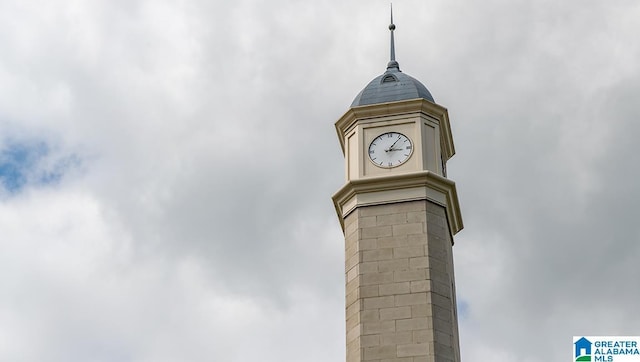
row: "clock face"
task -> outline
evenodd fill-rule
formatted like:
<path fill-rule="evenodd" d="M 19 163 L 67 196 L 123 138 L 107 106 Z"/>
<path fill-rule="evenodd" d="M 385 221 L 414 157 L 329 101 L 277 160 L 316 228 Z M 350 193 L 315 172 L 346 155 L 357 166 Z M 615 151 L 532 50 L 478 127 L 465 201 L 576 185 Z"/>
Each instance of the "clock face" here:
<path fill-rule="evenodd" d="M 413 150 L 413 146 L 411 140 L 406 136 L 397 132 L 388 132 L 380 135 L 373 140 L 369 146 L 368 152 L 370 160 L 378 167 L 389 168 L 397 167 L 407 161 L 410 157 Z"/>

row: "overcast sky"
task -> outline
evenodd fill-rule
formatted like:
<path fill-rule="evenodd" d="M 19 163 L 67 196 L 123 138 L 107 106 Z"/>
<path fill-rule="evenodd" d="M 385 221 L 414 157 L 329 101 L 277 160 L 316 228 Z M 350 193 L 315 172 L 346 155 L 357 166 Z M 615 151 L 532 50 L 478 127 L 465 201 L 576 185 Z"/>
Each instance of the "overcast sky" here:
<path fill-rule="evenodd" d="M 344 182 L 343 158 L 333 126 L 359 91 L 387 67 L 389 1 L 368 0 L 278 1 L 0 0 L 0 361 L 126 361 L 315 362 L 345 360 L 343 237 L 330 197 Z M 463 361 L 561 361 L 570 358 L 573 335 L 640 335 L 640 211 L 640 44 L 639 1 L 399 0 L 394 3 L 397 59 L 403 71 L 425 83 L 438 104 L 448 107 L 457 154 L 448 163 L 449 177 L 457 183 L 465 227 L 455 238 L 455 263 Z"/>

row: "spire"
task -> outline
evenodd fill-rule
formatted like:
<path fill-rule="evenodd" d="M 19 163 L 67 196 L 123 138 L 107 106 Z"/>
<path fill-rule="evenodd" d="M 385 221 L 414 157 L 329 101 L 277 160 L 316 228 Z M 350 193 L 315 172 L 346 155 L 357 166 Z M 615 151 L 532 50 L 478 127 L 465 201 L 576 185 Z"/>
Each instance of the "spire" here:
<path fill-rule="evenodd" d="M 395 67 L 396 71 L 400 71 L 398 62 L 395 59 L 395 54 L 394 35 L 395 25 L 393 21 L 393 16 L 392 3 L 391 5 L 391 22 L 389 26 L 390 34 L 390 60 L 388 64 L 387 65 L 387 70 L 389 71 Z"/>

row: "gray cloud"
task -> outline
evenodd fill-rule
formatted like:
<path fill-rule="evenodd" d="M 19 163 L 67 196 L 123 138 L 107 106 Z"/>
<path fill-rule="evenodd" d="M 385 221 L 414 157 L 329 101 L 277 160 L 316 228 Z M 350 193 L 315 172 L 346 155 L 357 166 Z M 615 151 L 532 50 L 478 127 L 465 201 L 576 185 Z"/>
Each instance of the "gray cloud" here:
<path fill-rule="evenodd" d="M 387 4 L 290 1 L 278 4 L 247 0 L 227 3 L 113 2 L 37 4 L 33 2 L 5 2 L 0 5 L 0 146 L 36 139 L 52 146 L 53 157 L 39 166 L 45 170 L 61 158 L 76 154 L 82 164 L 48 187 L 30 185 L 0 202 L 0 360 L 197 361 L 207 360 L 324 361 L 344 358 L 343 240 L 330 197 L 343 183 L 343 161 L 333 126 L 363 86 L 383 71 L 388 57 Z M 485 3 L 408 1 L 395 6 L 397 53 L 402 70 L 422 81 L 450 113 L 457 154 L 449 163 L 449 177 L 457 182 L 465 224 L 455 243 L 458 296 L 466 305 L 460 324 L 463 360 L 558 360 L 569 353 L 572 334 L 634 334 L 639 321 L 633 312 L 638 296 L 639 231 L 633 224 L 639 199 L 635 136 L 638 132 L 637 7 L 633 2 L 580 2 L 546 3 L 489 1 Z M 541 346 L 538 351 L 525 348 L 524 342 Z"/>

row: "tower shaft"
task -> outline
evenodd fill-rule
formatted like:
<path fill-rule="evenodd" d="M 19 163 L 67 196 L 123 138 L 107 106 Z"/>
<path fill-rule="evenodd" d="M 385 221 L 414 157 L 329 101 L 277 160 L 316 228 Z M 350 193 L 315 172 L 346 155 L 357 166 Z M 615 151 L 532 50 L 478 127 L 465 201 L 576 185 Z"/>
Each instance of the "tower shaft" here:
<path fill-rule="evenodd" d="M 359 207 L 344 218 L 345 239 L 347 362 L 375 361 L 380 362 L 460 362 L 452 251 L 452 240 L 444 207 L 428 200 L 419 200 Z"/>

